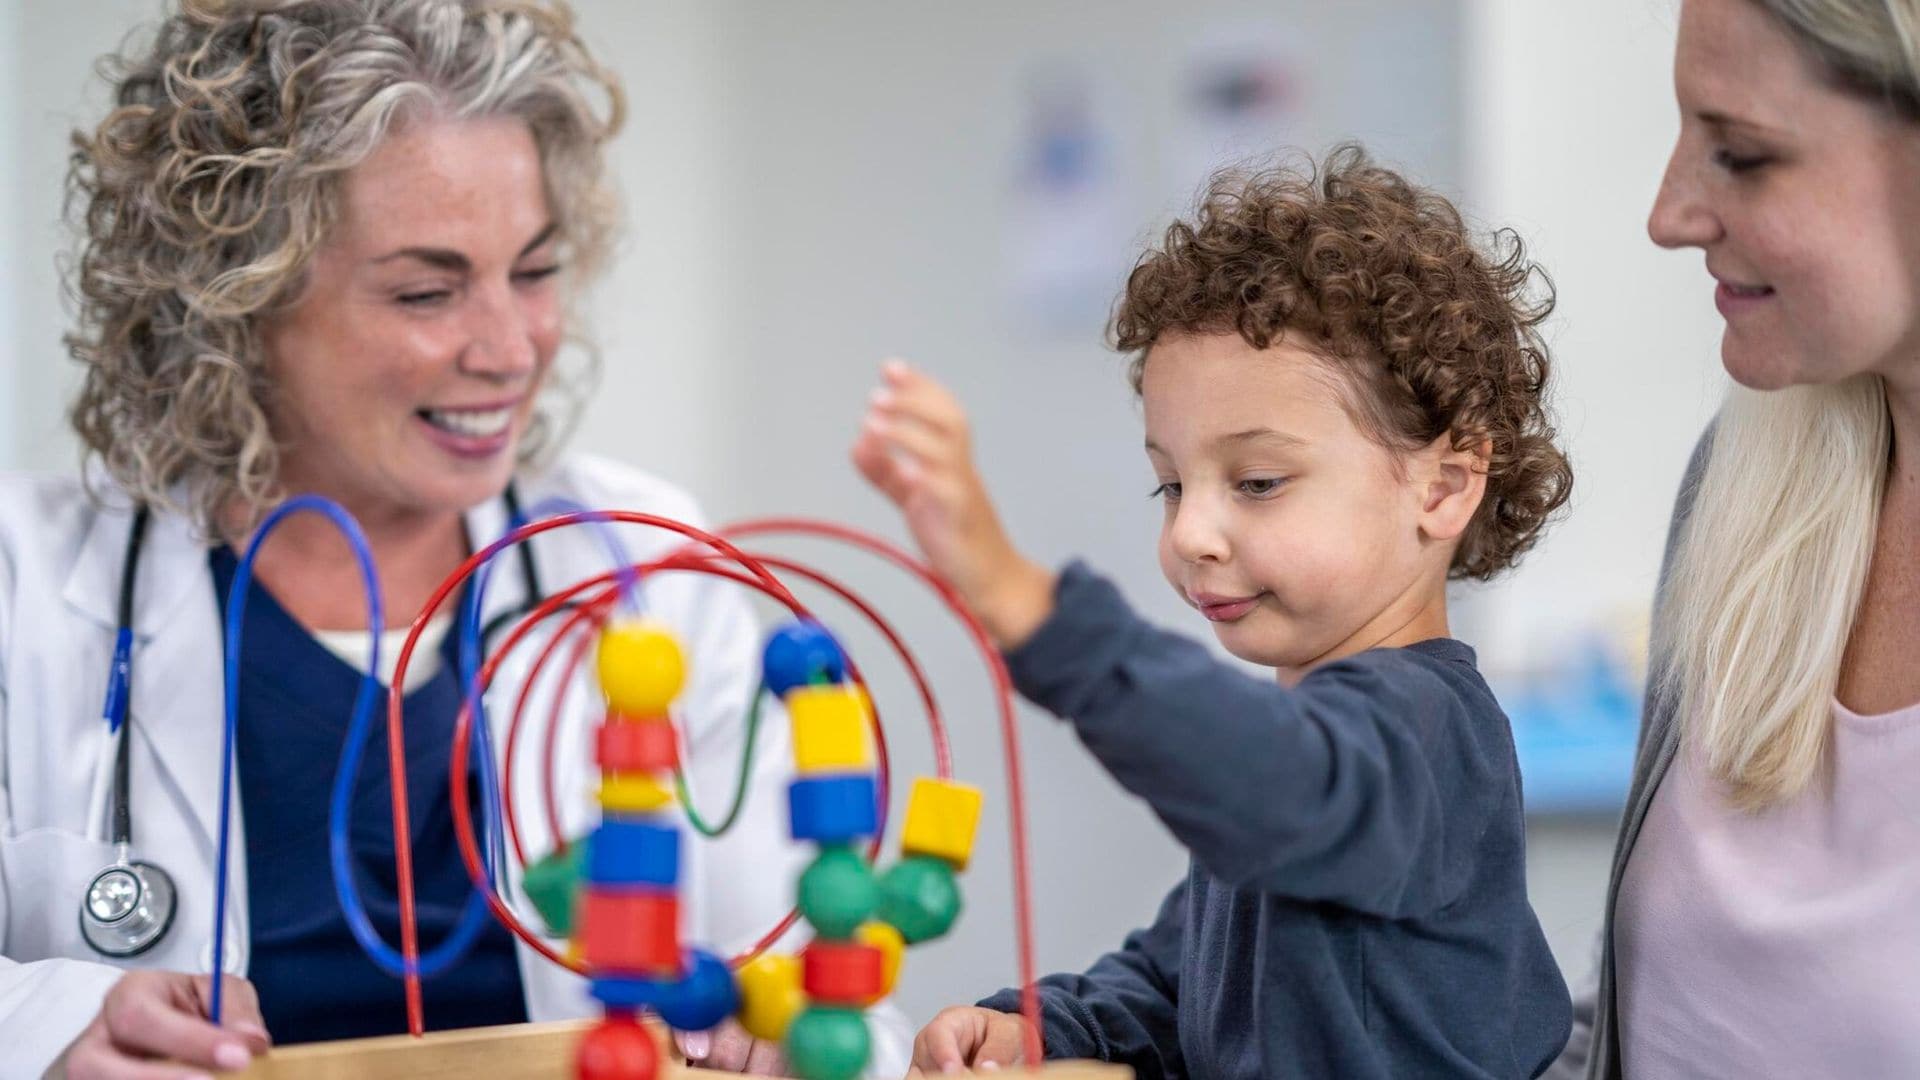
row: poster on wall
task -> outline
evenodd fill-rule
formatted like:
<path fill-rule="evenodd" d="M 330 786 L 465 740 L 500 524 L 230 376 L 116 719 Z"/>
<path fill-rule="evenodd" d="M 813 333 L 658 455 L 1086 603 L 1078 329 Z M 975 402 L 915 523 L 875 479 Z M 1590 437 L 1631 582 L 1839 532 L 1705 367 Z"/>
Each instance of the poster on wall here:
<path fill-rule="evenodd" d="M 1078 65 L 1051 60 L 1030 70 L 1022 100 L 1021 125 L 1004 233 L 1005 283 L 1015 324 L 1025 337 L 1087 342 L 1098 341 L 1114 297 L 1125 279 L 1134 229 L 1128 215 L 1114 130 L 1093 77 Z"/>
<path fill-rule="evenodd" d="M 1309 137 L 1310 76 L 1303 58 L 1311 49 L 1304 29 L 1262 24 L 1222 24 L 1205 30 L 1190 46 L 1182 62 L 1167 161 L 1173 188 L 1181 192 L 1197 191 L 1210 175 L 1222 167 L 1272 159 L 1281 149 L 1304 146 Z"/>

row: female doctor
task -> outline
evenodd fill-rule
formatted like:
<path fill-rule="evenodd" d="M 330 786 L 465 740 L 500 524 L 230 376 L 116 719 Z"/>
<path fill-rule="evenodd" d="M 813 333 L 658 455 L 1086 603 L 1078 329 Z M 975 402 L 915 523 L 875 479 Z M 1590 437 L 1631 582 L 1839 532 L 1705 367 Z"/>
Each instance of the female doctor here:
<path fill-rule="evenodd" d="M 606 461 L 549 455 L 566 386 L 552 372 L 574 299 L 607 255 L 614 215 L 602 150 L 621 122 L 621 90 L 585 48 L 563 3 L 428 0 L 181 0 L 148 43 L 113 59 L 115 109 L 76 143 L 70 180 L 84 235 L 77 267 L 78 325 L 67 344 L 86 372 L 71 418 L 88 451 L 88 479 L 0 481 L 0 1075 L 159 1078 L 238 1068 L 268 1045 L 402 1030 L 401 986 L 360 954 L 335 899 L 327 862 L 327 793 L 370 642 L 358 563 L 324 518 L 296 514 L 262 548 L 245 614 L 221 1027 L 208 1022 L 222 712 L 222 615 L 237 556 L 266 509 L 291 493 L 317 492 L 347 507 L 369 538 L 384 590 L 383 681 L 414 613 L 468 554 L 506 531 L 512 511 L 555 500 L 699 520 L 690 498 L 660 480 Z M 678 631 L 691 663 L 682 719 L 689 786 L 709 801 L 728 795 L 745 749 L 742 718 L 757 687 L 758 630 L 737 587 L 685 573 L 645 583 L 644 608 Z M 762 725 L 747 813 L 724 841 L 686 847 L 681 892 L 685 936 L 730 951 L 747 945 L 781 918 L 798 853 L 785 842 L 775 776 L 787 766 L 782 724 Z M 416 651 L 404 681 L 411 824 L 423 950 L 451 933 L 471 890 L 451 832 L 446 752 L 458 700 L 454 634 L 444 611 Z M 490 922 L 463 962 L 424 986 L 427 1025 L 446 1028 L 592 1014 L 583 981 L 545 961 Z M 484 596 L 487 619 L 608 567 L 608 538 L 577 527 L 541 535 L 527 560 L 501 559 Z M 368 753 L 354 794 L 353 864 L 374 923 L 391 944 L 399 941 L 385 754 Z M 775 1050 L 726 1027 L 682 1044 L 711 1067 L 777 1069 Z M 562 745 L 560 791 L 570 834 L 586 830 L 591 752 Z M 129 906 L 128 872 L 159 870 L 174 891 L 171 919 Z M 120 628 L 132 637 L 121 735 L 101 719 Z M 635 559 L 663 552 L 675 539 L 636 528 L 622 538 Z M 523 793 L 530 857 L 553 845 Z M 509 703 L 525 664 L 495 682 Z M 515 775 L 521 793 L 534 792 L 532 768 Z"/>

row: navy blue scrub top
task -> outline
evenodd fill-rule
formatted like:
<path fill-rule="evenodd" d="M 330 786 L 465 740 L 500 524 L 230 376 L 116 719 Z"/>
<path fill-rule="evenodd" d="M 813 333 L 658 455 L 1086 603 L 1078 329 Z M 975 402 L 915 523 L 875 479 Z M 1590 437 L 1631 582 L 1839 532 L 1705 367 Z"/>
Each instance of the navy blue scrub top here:
<path fill-rule="evenodd" d="M 327 821 L 330 793 L 361 675 L 313 638 L 256 582 L 250 583 L 242 640 L 236 763 L 246 842 L 251 958 L 249 970 L 269 1033 L 278 1045 L 405 1032 L 404 985 L 364 956 L 339 908 L 329 868 Z M 439 673 L 404 698 L 405 736 L 418 933 L 423 954 L 445 939 L 458 923 L 472 888 L 455 841 L 449 784 L 451 734 L 461 696 L 456 664 L 457 632 L 446 634 Z M 489 917 L 485 929 L 461 962 L 423 983 L 424 1015 L 429 1030 L 524 1022 L 527 1018 L 512 936 Z M 383 699 L 355 786 L 350 849 L 357 883 L 373 924 L 396 950 L 400 935 Z M 237 569 L 236 553 L 221 545 L 209 557 L 222 611 Z M 479 820 L 477 777 L 470 777 L 475 819 Z"/>

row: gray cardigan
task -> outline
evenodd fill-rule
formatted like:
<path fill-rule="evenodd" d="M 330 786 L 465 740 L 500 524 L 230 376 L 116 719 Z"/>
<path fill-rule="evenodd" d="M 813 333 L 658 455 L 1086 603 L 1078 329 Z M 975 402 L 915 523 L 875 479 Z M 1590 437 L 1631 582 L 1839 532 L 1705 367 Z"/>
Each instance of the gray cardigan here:
<path fill-rule="evenodd" d="M 1678 730 L 1673 719 L 1678 704 L 1661 676 L 1667 657 L 1657 649 L 1650 658 L 1648 686 L 1643 707 L 1643 720 L 1626 808 L 1613 857 L 1596 969 L 1574 997 L 1574 1027 L 1567 1047 L 1544 1075 L 1549 1080 L 1619 1080 L 1621 1073 L 1615 997 L 1613 922 L 1622 876 L 1655 793 L 1673 759 L 1678 745 Z M 1656 614 L 1663 600 L 1676 541 L 1691 512 L 1696 488 L 1710 450 L 1714 430 L 1710 427 L 1696 445 L 1679 492 L 1667 536 L 1665 554 L 1654 603 Z"/>

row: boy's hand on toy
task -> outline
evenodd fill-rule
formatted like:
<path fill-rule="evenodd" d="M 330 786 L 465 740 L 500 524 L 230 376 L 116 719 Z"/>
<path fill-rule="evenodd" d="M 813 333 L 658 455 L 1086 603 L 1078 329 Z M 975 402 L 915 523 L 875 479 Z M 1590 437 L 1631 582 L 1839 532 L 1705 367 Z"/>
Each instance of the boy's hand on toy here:
<path fill-rule="evenodd" d="M 758 1075 L 787 1076 L 788 1065 L 779 1044 L 756 1039 L 730 1018 L 708 1032 L 674 1032 L 674 1040 L 689 1065 L 708 1070 Z"/>
<path fill-rule="evenodd" d="M 208 1020 L 211 986 L 209 976 L 154 970 L 134 970 L 119 979 L 106 994 L 100 1011 L 53 1066 L 52 1074 L 75 1080 L 166 1080 L 202 1075 L 206 1070 L 235 1071 L 246 1068 L 256 1055 L 267 1053 L 270 1044 L 252 984 L 236 976 L 225 975 L 223 1021 L 219 1027 Z"/>
<path fill-rule="evenodd" d="M 935 1076 L 968 1070 L 987 1071 L 1005 1066 L 1029 1064 L 1024 1055 L 1026 1024 L 1021 1016 L 978 1007 L 965 1006 L 946 1008 L 922 1029 L 914 1043 L 911 1076 Z"/>
<path fill-rule="evenodd" d="M 915 540 L 932 566 L 976 613 L 1000 649 L 1014 649 L 1027 640 L 1052 612 L 1053 574 L 1020 554 L 1003 529 L 973 462 L 966 414 L 956 399 L 939 383 L 899 361 L 889 361 L 882 369 L 883 386 L 875 391 L 851 456 L 860 473 L 900 509 Z"/>

